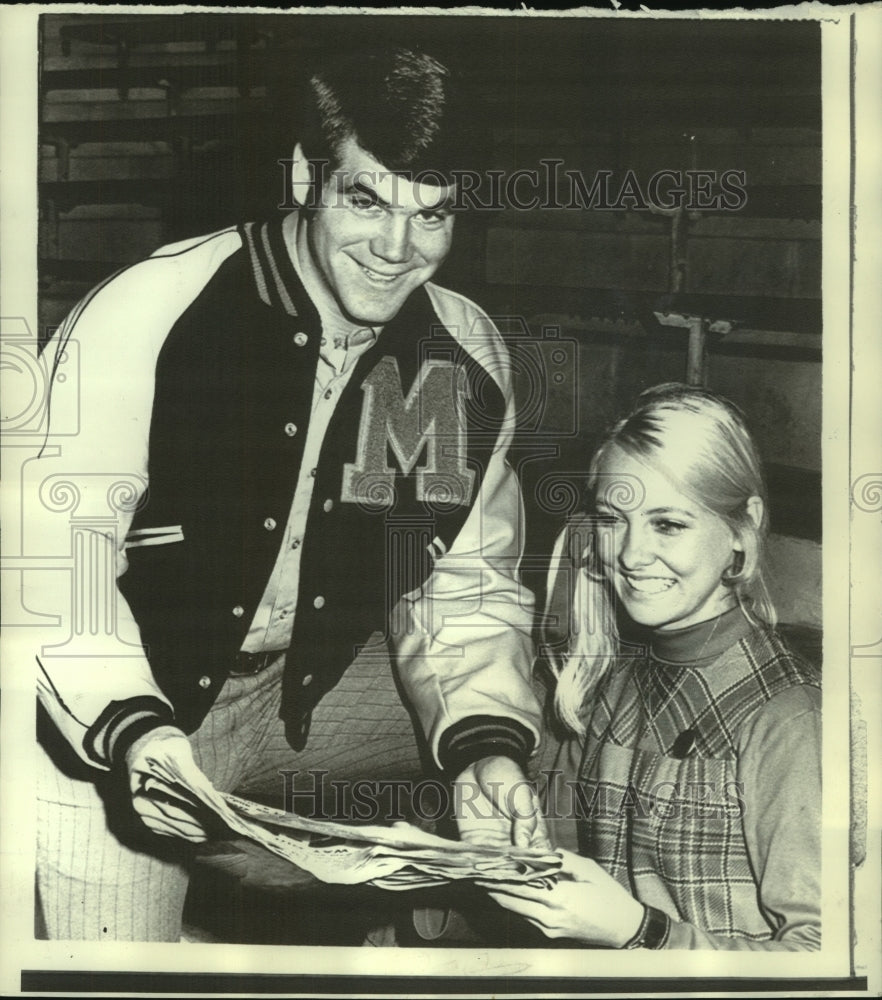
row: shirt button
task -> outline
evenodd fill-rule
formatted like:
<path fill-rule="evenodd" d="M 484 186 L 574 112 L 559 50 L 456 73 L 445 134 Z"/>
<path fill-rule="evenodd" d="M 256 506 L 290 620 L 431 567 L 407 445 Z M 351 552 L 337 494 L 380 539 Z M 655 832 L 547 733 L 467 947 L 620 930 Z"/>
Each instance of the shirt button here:
<path fill-rule="evenodd" d="M 296 538 L 291 541 L 291 549 L 293 550 L 299 547 L 301 543 L 301 539 Z"/>
<path fill-rule="evenodd" d="M 211 679 L 208 675 L 204 675 L 198 680 L 199 687 L 203 689 L 207 689 L 211 684 Z"/>
<path fill-rule="evenodd" d="M 244 608 L 241 606 L 235 606 L 232 610 L 233 617 L 240 618 L 244 615 Z"/>
<path fill-rule="evenodd" d="M 314 609 L 322 609 L 325 604 L 325 600 L 323 596 L 319 595 L 320 596 L 316 596 L 313 602 Z"/>
<path fill-rule="evenodd" d="M 324 501 L 323 505 L 323 509 L 326 513 L 332 510 L 334 505 L 333 500 L 329 498 Z"/>
<path fill-rule="evenodd" d="M 313 679 L 313 674 L 306 674 L 302 679 L 301 683 L 303 687 L 307 687 L 312 683 Z"/>
<path fill-rule="evenodd" d="M 284 430 L 287 436 L 291 437 L 295 436 L 297 432 L 297 428 L 296 424 L 290 422 L 285 425 Z"/>
<path fill-rule="evenodd" d="M 301 331 L 295 334 L 293 339 L 296 346 L 301 347 L 305 346 L 308 341 L 308 335 Z"/>
<path fill-rule="evenodd" d="M 263 524 L 264 528 L 268 531 L 273 531 L 277 525 L 276 521 L 272 518 L 266 518 Z"/>
<path fill-rule="evenodd" d="M 333 390 L 331 389 L 327 389 L 324 394 L 324 397 L 327 401 L 327 399 L 331 399 L 333 395 Z"/>
<path fill-rule="evenodd" d="M 317 469 L 318 468 L 314 467 L 310 470 L 309 475 L 310 477 L 315 478 L 315 477 L 317 473 Z"/>

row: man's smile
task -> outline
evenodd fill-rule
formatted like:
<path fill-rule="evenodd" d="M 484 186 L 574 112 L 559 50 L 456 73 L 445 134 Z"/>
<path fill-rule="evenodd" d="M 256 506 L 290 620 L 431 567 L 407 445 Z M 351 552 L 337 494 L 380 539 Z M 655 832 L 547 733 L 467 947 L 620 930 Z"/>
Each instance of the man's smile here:
<path fill-rule="evenodd" d="M 383 287 L 387 287 L 393 284 L 399 278 L 406 274 L 406 271 L 393 274 L 384 274 L 357 262 L 356 262 L 363 274 L 370 282 Z"/>

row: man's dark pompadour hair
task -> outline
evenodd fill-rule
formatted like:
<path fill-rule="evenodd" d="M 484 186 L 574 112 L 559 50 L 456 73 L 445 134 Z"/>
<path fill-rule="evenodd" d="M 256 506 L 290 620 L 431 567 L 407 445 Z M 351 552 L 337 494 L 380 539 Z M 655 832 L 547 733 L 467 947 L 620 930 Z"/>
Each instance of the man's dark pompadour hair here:
<path fill-rule="evenodd" d="M 354 53 L 332 60 L 309 78 L 299 138 L 308 159 L 329 162 L 332 168 L 338 166 L 341 145 L 349 136 L 388 170 L 413 178 L 427 171 L 426 181 L 439 174 L 450 180 L 451 171 L 481 168 L 474 162 L 478 143 L 478 132 L 464 104 L 461 90 L 447 68 L 431 56 L 402 47 Z"/>

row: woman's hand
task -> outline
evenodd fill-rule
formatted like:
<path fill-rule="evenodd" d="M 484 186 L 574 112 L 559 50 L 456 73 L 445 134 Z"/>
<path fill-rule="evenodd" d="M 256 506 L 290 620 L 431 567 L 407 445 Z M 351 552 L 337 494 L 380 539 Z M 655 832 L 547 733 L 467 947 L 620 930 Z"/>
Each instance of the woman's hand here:
<path fill-rule="evenodd" d="M 515 883 L 481 883 L 499 905 L 522 916 L 550 938 L 571 938 L 583 943 L 618 948 L 624 946 L 636 933 L 643 919 L 644 907 L 594 861 L 565 850 L 561 850 L 564 862 L 557 882 L 549 888 L 539 888 L 532 885 Z"/>

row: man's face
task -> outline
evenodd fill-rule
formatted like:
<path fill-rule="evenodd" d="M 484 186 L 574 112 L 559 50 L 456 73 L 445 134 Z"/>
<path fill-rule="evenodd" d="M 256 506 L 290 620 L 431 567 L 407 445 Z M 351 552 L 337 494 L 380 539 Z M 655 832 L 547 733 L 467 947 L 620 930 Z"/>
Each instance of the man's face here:
<path fill-rule="evenodd" d="M 430 279 L 447 256 L 451 246 L 454 219 L 449 207 L 456 188 L 416 183 L 389 172 L 350 137 L 341 147 L 339 165 L 323 187 L 321 205 L 309 220 L 309 246 L 316 267 L 344 314 L 356 323 L 383 325 L 396 315 L 412 292 Z"/>

